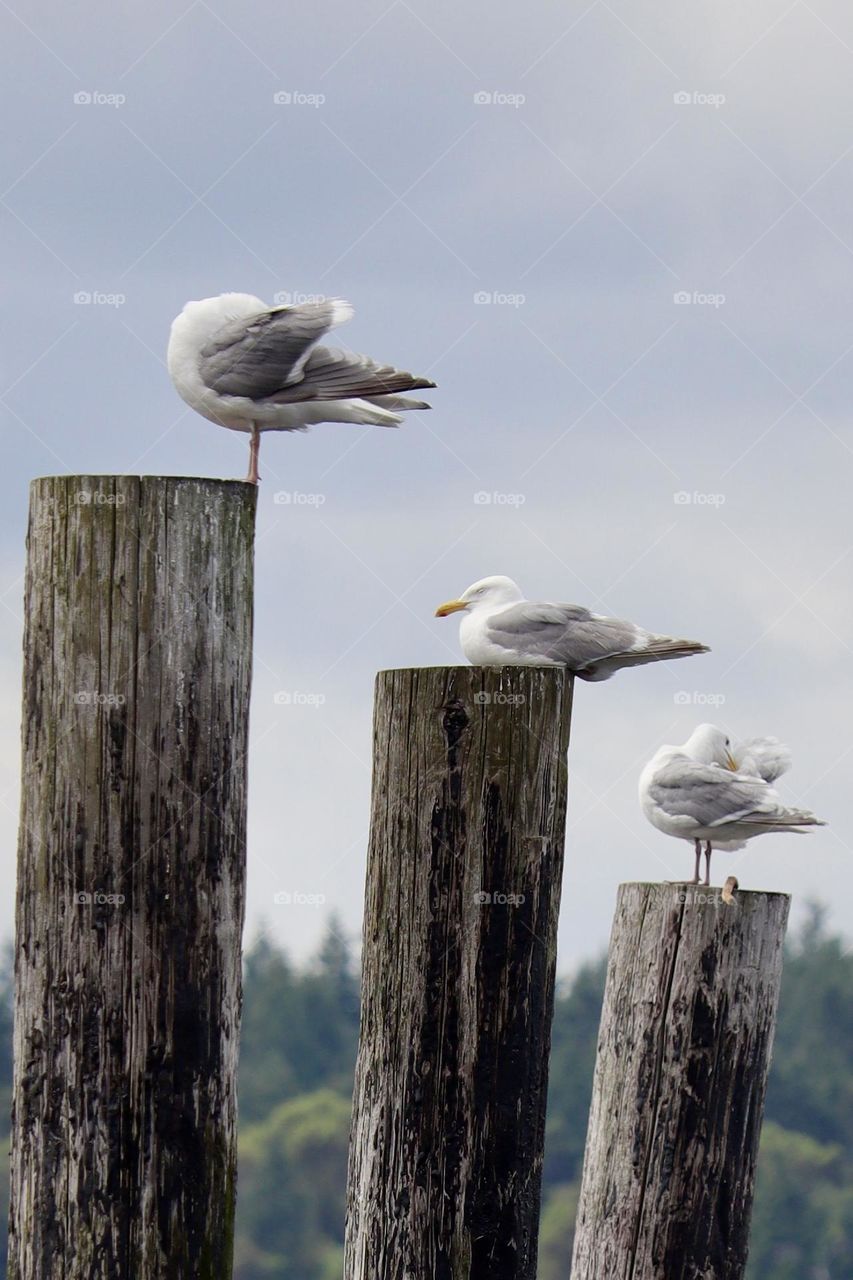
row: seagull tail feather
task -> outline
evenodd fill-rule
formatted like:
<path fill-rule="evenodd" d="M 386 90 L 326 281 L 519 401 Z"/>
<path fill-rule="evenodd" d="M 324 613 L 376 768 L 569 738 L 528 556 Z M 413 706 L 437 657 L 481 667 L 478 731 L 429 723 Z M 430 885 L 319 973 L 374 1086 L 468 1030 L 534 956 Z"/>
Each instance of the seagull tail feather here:
<path fill-rule="evenodd" d="M 632 649 L 619 654 L 611 655 L 605 660 L 607 665 L 614 669 L 644 664 L 655 661 L 673 659 L 710 652 L 710 647 L 699 642 L 656 635 L 649 635 L 641 648 Z"/>
<path fill-rule="evenodd" d="M 754 825 L 760 829 L 769 829 L 789 831 L 799 834 L 807 834 L 799 829 L 805 827 L 828 825 L 825 821 L 820 819 L 811 811 L 802 809 L 785 809 L 776 814 L 762 815 L 757 817 L 744 819 L 747 825 Z"/>
<path fill-rule="evenodd" d="M 409 410 L 419 410 L 432 408 L 428 403 L 399 395 L 381 395 L 377 396 L 366 396 L 360 397 L 372 405 L 395 412 Z"/>

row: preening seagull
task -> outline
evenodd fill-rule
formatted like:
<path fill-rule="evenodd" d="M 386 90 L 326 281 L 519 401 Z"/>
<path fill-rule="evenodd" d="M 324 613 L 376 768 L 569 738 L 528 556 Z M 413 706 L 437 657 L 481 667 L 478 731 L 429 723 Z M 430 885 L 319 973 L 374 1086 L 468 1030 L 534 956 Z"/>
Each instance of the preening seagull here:
<path fill-rule="evenodd" d="M 709 882 L 712 848 L 739 848 L 748 839 L 770 832 L 792 832 L 805 834 L 805 828 L 825 824 L 809 810 L 787 807 L 754 762 L 759 759 L 773 779 L 783 772 L 790 754 L 774 739 L 754 739 L 741 745 L 741 760 L 748 759 L 745 749 L 752 745 L 751 772 L 740 767 L 730 739 L 722 729 L 706 724 L 699 726 L 682 746 L 662 746 L 643 770 L 639 782 L 639 798 L 646 817 L 660 831 L 695 843 L 694 883 L 699 883 L 701 854 L 704 844 L 706 886 Z M 774 772 L 781 761 L 782 768 Z"/>
<path fill-rule="evenodd" d="M 474 665 L 562 665 L 589 682 L 605 680 L 620 668 L 707 652 L 707 645 L 650 632 L 630 622 L 600 615 L 578 605 L 527 601 L 516 583 L 506 576 L 491 576 L 473 584 L 457 599 L 441 604 L 436 611 L 437 618 L 464 610 L 460 626 L 460 643 L 466 658 Z"/>
<path fill-rule="evenodd" d="M 251 437 L 248 482 L 257 483 L 260 432 L 304 430 L 314 424 L 331 421 L 396 427 L 401 422 L 400 411 L 430 408 L 425 402 L 406 398 L 401 392 L 436 386 L 431 381 L 363 356 L 315 345 L 328 330 L 352 318 L 353 307 L 339 299 L 270 308 L 260 298 L 240 293 L 230 293 L 187 303 L 172 325 L 167 358 L 168 370 L 179 395 L 205 418 L 229 429 L 247 432 Z"/>

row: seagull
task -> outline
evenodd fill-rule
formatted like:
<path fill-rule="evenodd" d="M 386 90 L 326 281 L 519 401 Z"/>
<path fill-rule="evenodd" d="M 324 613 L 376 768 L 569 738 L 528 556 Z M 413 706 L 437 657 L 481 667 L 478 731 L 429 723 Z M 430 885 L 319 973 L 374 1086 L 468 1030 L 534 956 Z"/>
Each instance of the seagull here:
<path fill-rule="evenodd" d="M 630 622 L 597 614 L 578 605 L 526 601 L 519 586 L 507 576 L 492 576 L 474 583 L 457 599 L 441 604 L 434 613 L 438 618 L 464 610 L 460 626 L 460 641 L 465 657 L 474 665 L 566 666 L 572 673 L 588 681 L 606 680 L 619 668 L 707 652 L 707 645 L 650 632 Z"/>
<path fill-rule="evenodd" d="M 430 408 L 425 402 L 404 397 L 400 392 L 434 387 L 436 383 L 363 356 L 315 345 L 328 330 L 352 318 L 353 308 L 341 298 L 274 308 L 250 294 L 230 293 L 187 303 L 172 325 L 167 357 L 168 371 L 179 395 L 202 416 L 222 426 L 251 434 L 250 464 L 246 482 L 257 484 L 260 433 L 267 430 L 282 431 L 304 430 L 315 423 L 332 422 L 396 426 L 402 421 L 399 411 Z"/>
<path fill-rule="evenodd" d="M 704 843 L 706 886 L 709 882 L 712 847 L 739 848 L 749 838 L 772 831 L 805 834 L 804 828 L 825 824 L 809 810 L 788 807 L 758 771 L 746 772 L 739 768 L 728 735 L 714 725 L 702 724 L 683 745 L 661 747 L 642 771 L 639 782 L 639 797 L 644 814 L 652 824 L 664 833 L 694 842 L 695 864 L 693 883 L 700 883 L 700 859 Z"/>

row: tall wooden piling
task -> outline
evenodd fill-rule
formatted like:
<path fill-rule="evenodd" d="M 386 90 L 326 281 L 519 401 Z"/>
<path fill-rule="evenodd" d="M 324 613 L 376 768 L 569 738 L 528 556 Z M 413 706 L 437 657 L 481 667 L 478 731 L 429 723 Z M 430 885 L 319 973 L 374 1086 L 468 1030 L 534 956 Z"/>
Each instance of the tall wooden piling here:
<path fill-rule="evenodd" d="M 17 893 L 15 1055 L 9 1280 L 225 1280 L 231 1276 L 236 1152 L 235 1090 L 240 1004 L 240 953 L 244 897 L 247 726 L 251 667 L 254 488 L 243 483 L 193 479 L 86 476 L 40 479 L 32 485 L 28 542 L 23 729 L 23 779 Z"/>
<path fill-rule="evenodd" d="M 558 912 L 563 855 L 571 679 L 562 669 L 456 667 L 380 672 L 376 689 L 373 792 L 364 931 L 362 1018 L 349 1168 L 345 1280 L 493 1280 L 534 1280 Z"/>
<path fill-rule="evenodd" d="M 788 895 L 740 891 L 727 903 L 718 889 L 676 884 L 625 884 L 620 887 L 613 927 L 574 1246 L 571 1280 L 742 1280 L 746 1262 L 756 1163 L 781 976 L 783 942 L 790 900 Z"/>

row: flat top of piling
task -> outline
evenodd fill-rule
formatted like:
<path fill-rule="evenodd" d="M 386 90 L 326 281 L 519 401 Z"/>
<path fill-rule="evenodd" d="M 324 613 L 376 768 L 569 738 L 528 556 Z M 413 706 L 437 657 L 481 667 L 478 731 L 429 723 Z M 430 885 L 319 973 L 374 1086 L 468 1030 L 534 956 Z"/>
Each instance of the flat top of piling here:
<path fill-rule="evenodd" d="M 620 882 L 619 890 L 629 888 L 650 889 L 658 891 L 675 890 L 688 893 L 698 899 L 704 894 L 712 894 L 719 895 L 725 887 L 725 882 L 718 885 L 705 885 L 686 880 L 684 881 L 636 881 Z M 745 888 L 740 886 L 733 891 L 735 900 L 741 897 L 752 896 L 791 898 L 791 894 L 781 891 L 756 888 Z"/>
<path fill-rule="evenodd" d="M 48 481 L 69 481 L 81 479 L 114 480 L 150 482 L 185 482 L 220 484 L 236 484 L 245 485 L 256 492 L 257 487 L 240 477 L 227 478 L 189 475 L 166 475 L 123 473 L 107 473 L 85 472 L 78 473 L 48 474 L 31 478 L 32 484 Z"/>

